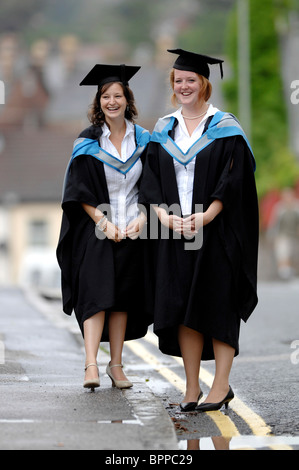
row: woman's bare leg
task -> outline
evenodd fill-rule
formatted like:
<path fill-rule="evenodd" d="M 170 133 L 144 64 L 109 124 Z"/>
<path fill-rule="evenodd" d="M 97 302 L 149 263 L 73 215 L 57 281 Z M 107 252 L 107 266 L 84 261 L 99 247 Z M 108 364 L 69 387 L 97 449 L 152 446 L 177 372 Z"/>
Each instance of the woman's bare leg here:
<path fill-rule="evenodd" d="M 127 325 L 127 312 L 111 312 L 109 316 L 109 334 L 110 348 L 111 360 L 110 365 L 122 364 L 122 355 L 125 336 L 126 329 Z M 117 380 L 127 380 L 127 379 L 121 367 L 113 367 L 113 377 Z"/>
<path fill-rule="evenodd" d="M 97 357 L 100 343 L 104 326 L 105 318 L 105 312 L 101 311 L 91 317 L 85 321 L 83 325 L 84 331 L 84 341 L 86 357 L 86 361 L 85 365 L 97 362 Z M 98 372 L 96 367 L 89 367 L 86 371 L 85 376 L 85 380 L 91 380 L 98 377 Z"/>
<path fill-rule="evenodd" d="M 200 367 L 202 352 L 204 344 L 204 338 L 202 334 L 194 330 L 183 325 L 180 325 L 178 335 L 179 343 L 183 359 L 186 377 L 186 394 L 183 403 L 190 402 L 197 402 L 200 391 L 199 378 Z"/>
<path fill-rule="evenodd" d="M 235 349 L 227 344 L 217 340 L 213 338 L 213 344 L 215 359 L 215 363 L 216 367 L 214 380 L 210 391 L 205 401 L 207 403 L 217 403 L 223 400 L 227 394 L 229 390 L 229 378 L 235 354 Z"/>

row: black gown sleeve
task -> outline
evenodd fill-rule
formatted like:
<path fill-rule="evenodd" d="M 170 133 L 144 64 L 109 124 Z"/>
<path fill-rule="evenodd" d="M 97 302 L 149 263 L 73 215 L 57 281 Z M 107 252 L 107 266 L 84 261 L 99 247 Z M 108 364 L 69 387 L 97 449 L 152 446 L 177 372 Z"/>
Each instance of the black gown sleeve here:
<path fill-rule="evenodd" d="M 74 304 L 74 295 L 76 291 L 76 279 L 86 245 L 86 239 L 95 231 L 94 223 L 83 208 L 81 203 L 85 203 L 96 208 L 99 204 L 107 201 L 107 195 L 105 198 L 105 186 L 101 172 L 101 164 L 96 162 L 92 157 L 84 155 L 74 159 L 69 167 L 65 182 L 65 187 L 62 202 L 62 210 L 63 210 L 60 234 L 56 252 L 58 263 L 61 269 L 61 279 L 63 308 L 64 312 L 70 315 L 72 312 Z"/>
<path fill-rule="evenodd" d="M 150 205 L 159 205 L 164 202 L 162 193 L 160 173 L 159 162 L 158 158 L 159 154 L 158 145 L 157 143 L 151 142 L 148 147 L 145 160 L 143 175 L 141 182 L 139 196 L 139 203 L 147 207 Z"/>
<path fill-rule="evenodd" d="M 211 195 L 211 201 L 217 199 L 222 200 L 224 207 L 218 225 L 222 240 L 233 269 L 235 281 L 235 296 L 240 317 L 245 321 L 249 318 L 257 303 L 257 273 L 259 226 L 259 219 L 258 200 L 255 181 L 253 157 L 242 137 L 235 137 L 228 140 L 226 162 L 214 191 Z"/>

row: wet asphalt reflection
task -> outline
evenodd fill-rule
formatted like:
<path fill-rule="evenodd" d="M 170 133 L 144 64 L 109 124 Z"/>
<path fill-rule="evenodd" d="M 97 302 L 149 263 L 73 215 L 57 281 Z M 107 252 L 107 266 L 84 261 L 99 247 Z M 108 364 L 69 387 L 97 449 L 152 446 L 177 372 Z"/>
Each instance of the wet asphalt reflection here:
<path fill-rule="evenodd" d="M 292 435 L 285 435 L 275 436 L 272 429 L 257 412 L 238 397 L 238 388 L 236 392 L 236 397 L 230 404 L 227 410 L 223 407 L 220 411 L 205 413 L 192 412 L 182 413 L 179 405 L 185 391 L 185 381 L 183 365 L 179 358 L 168 357 L 160 353 L 157 347 L 155 335 L 150 331 L 145 339 L 129 343 L 126 348 L 128 371 L 143 378 L 152 391 L 162 402 L 173 423 L 178 441 L 179 449 L 184 450 L 299 450 L 299 437 Z M 212 380 L 212 368 L 208 369 L 204 366 L 201 372 L 201 385 L 205 398 Z"/>

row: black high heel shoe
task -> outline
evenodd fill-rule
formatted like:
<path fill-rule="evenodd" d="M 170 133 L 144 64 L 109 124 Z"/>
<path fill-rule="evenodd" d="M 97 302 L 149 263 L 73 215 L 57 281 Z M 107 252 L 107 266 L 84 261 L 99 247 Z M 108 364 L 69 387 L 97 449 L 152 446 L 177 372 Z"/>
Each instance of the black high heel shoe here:
<path fill-rule="evenodd" d="M 229 402 L 234 398 L 234 393 L 231 387 L 229 385 L 229 390 L 227 395 L 226 396 L 221 402 L 215 403 L 203 403 L 197 406 L 196 406 L 195 410 L 198 411 L 204 412 L 211 411 L 215 411 L 220 410 L 223 405 L 225 405 L 226 410 L 228 407 Z"/>
<path fill-rule="evenodd" d="M 185 412 L 194 411 L 196 408 L 200 399 L 203 397 L 203 392 L 201 391 L 198 397 L 198 398 L 197 402 L 192 402 L 180 403 L 180 405 L 181 411 Z"/>

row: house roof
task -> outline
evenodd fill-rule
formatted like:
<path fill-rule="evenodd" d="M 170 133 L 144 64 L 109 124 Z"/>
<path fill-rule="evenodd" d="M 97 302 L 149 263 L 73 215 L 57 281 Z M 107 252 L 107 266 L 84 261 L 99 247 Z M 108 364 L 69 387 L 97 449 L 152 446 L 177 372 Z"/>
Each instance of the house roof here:
<path fill-rule="evenodd" d="M 2 135 L 4 142 L 3 149 L 0 155 L 0 202 L 7 203 L 12 200 L 25 202 L 38 201 L 49 202 L 61 200 L 62 188 L 63 181 L 66 168 L 71 155 L 73 140 L 78 136 L 67 132 L 56 129 L 41 128 L 27 130 L 9 131 Z"/>

